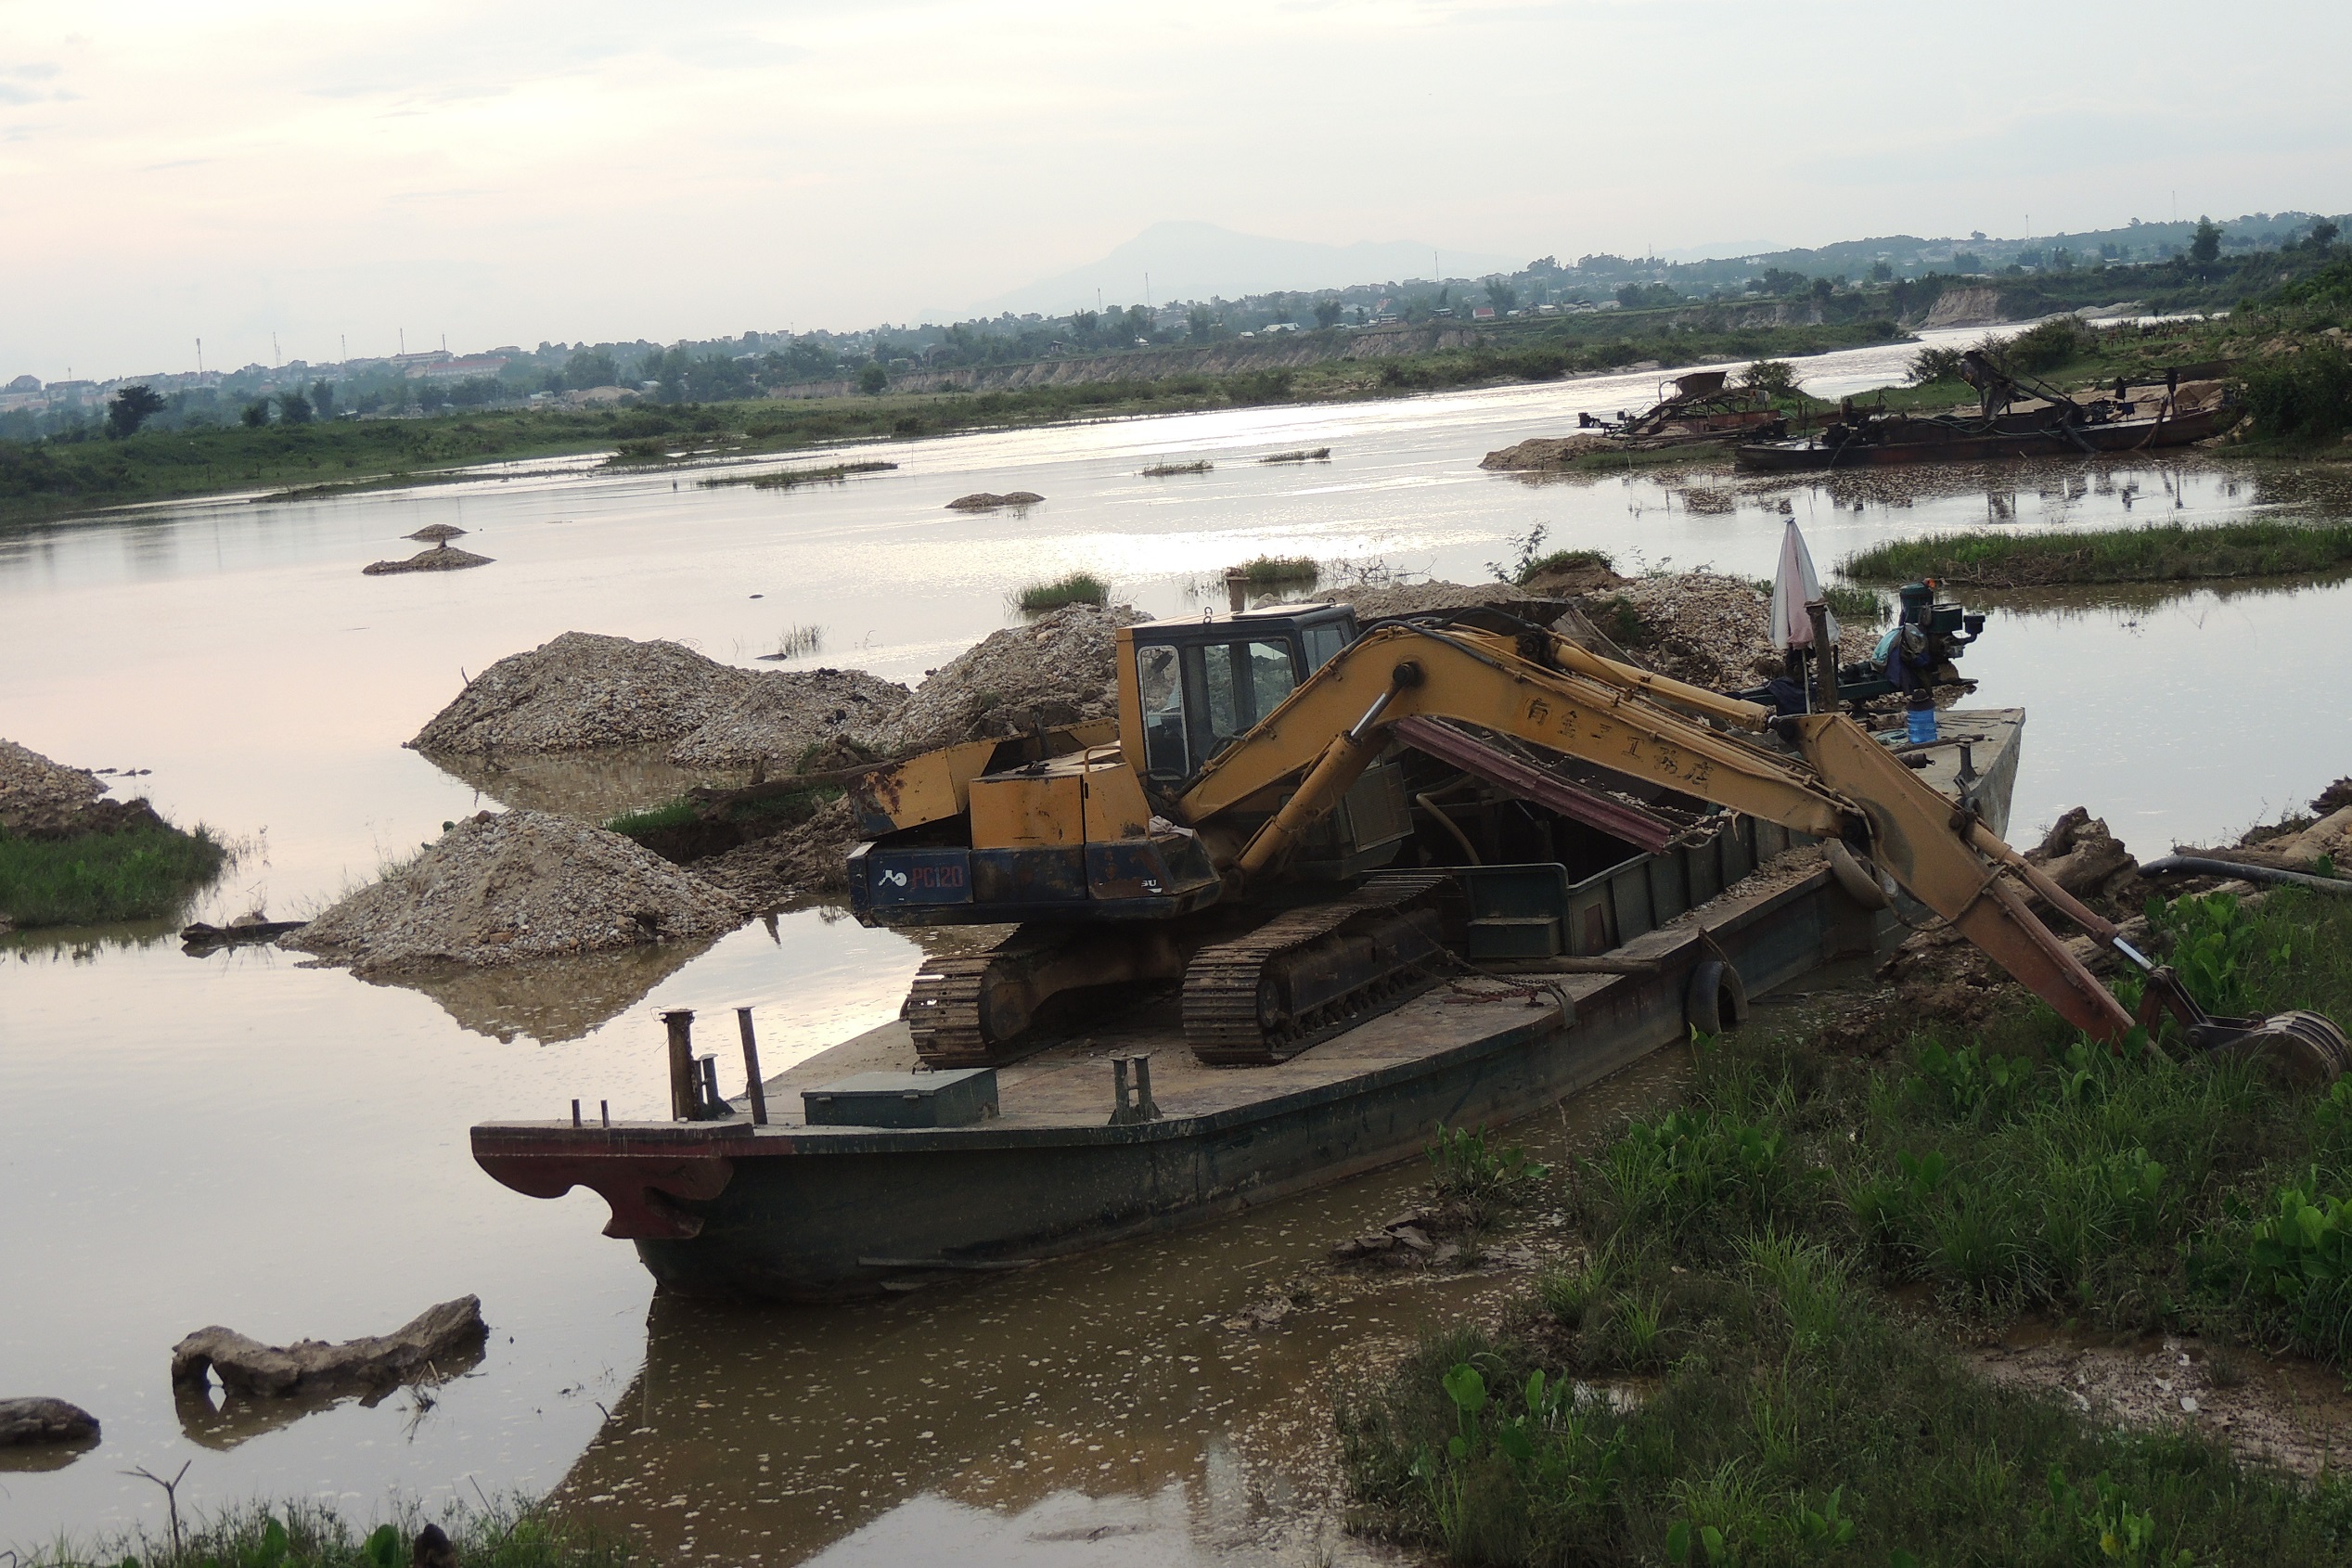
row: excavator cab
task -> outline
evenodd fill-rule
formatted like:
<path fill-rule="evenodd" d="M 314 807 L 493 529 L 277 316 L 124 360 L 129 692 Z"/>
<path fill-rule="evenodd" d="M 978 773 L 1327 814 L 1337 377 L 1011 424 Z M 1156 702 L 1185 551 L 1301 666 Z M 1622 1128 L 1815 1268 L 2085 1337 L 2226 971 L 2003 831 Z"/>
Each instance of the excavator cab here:
<path fill-rule="evenodd" d="M 1132 769 L 1152 790 L 1171 799 L 1357 636 L 1355 610 L 1346 605 L 1309 605 L 1240 612 L 1224 618 L 1149 623 L 1131 628 L 1120 667 L 1121 713 L 1136 716 L 1122 731 L 1122 744 Z M 1413 832 L 1401 766 L 1393 757 L 1375 762 L 1301 844 L 1289 873 L 1304 881 L 1347 880 L 1390 863 Z M 1280 800 L 1269 798 L 1239 810 L 1235 822 L 1245 827 L 1272 815 Z"/>
<path fill-rule="evenodd" d="M 1135 712 L 1141 721 L 1137 772 L 1172 793 L 1280 703 L 1298 685 L 1354 639 L 1357 629 L 1352 607 L 1321 605 L 1240 613 L 1222 620 L 1157 622 L 1133 628 L 1133 666 L 1119 670 L 1123 713 Z"/>

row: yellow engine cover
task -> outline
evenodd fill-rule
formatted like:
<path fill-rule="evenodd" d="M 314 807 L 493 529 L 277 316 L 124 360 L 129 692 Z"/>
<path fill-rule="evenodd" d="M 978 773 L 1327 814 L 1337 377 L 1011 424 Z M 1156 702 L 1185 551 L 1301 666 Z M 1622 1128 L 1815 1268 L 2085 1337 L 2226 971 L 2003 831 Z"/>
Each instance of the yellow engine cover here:
<path fill-rule="evenodd" d="M 1140 839 L 1148 836 L 1150 812 L 1140 787 L 1114 745 L 972 779 L 968 789 L 971 845 L 976 849 L 1032 848 Z"/>

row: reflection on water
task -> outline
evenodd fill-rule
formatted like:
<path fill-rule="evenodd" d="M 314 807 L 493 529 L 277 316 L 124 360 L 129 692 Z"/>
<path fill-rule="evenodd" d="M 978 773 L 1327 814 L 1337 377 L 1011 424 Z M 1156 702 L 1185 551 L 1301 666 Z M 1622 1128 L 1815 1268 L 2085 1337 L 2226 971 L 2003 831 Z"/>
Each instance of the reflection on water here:
<path fill-rule="evenodd" d="M 411 1430 L 430 1414 L 437 1402 L 434 1391 L 451 1380 L 471 1375 L 484 1358 L 482 1347 L 467 1349 L 410 1383 L 365 1392 L 302 1389 L 284 1396 L 258 1397 L 232 1390 L 186 1384 L 174 1386 L 174 1402 L 181 1430 L 189 1441 L 212 1452 L 226 1452 L 251 1439 L 285 1429 L 303 1419 L 348 1404 L 373 1410 L 390 1398 L 411 1417 Z"/>
<path fill-rule="evenodd" d="M 529 809 L 598 821 L 673 801 L 695 786 L 736 787 L 749 781 L 748 769 L 686 768 L 666 761 L 667 746 L 654 745 L 584 752 L 502 754 L 493 757 L 436 753 L 428 758 L 436 767 L 506 807 Z"/>
<path fill-rule="evenodd" d="M 1338 1549 L 1327 1402 L 1333 1385 L 1436 1322 L 1488 1312 L 1526 1284 L 1524 1272 L 1358 1274 L 1328 1267 L 1330 1247 L 1413 1204 L 1425 1170 L 1412 1163 L 1197 1229 L 999 1279 L 872 1303 L 778 1311 L 657 1296 L 647 1316 L 645 1365 L 558 1492 L 561 1506 L 619 1531 L 662 1560 L 691 1556 L 775 1562 L 940 1561 L 979 1542 L 1012 1562 L 1046 1544 L 1094 1549 L 1071 1561 L 1131 1562 L 1268 1554 L 1306 1538 Z M 1536 1156 L 1558 1163 L 1580 1154 L 1678 1091 L 1688 1059 L 1668 1051 L 1513 1129 Z M 1276 1295 L 1297 1305 L 1276 1330 L 1240 1327 L 1236 1315 Z"/>
<path fill-rule="evenodd" d="M 366 983 L 411 989 L 432 999 L 463 1029 L 507 1043 L 523 1035 L 547 1045 L 582 1037 L 627 1010 L 722 939 L 708 936 L 682 942 L 662 942 L 596 955 L 547 958 L 499 967 L 439 966 L 405 972 L 358 975 Z"/>

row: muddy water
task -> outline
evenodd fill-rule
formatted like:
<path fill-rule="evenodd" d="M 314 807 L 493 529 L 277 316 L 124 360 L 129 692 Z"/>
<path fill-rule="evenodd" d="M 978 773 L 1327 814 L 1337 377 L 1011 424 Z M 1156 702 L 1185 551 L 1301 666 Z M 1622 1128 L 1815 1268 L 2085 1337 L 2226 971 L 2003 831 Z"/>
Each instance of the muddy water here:
<path fill-rule="evenodd" d="M 1170 1561 L 1270 1529 L 1281 1484 L 1239 1464 L 1261 1422 L 1320 1420 L 1322 1394 L 1292 1380 L 1418 1320 L 1449 1286 L 1311 1312 L 1270 1340 L 1212 1328 L 1349 1230 L 1386 1216 L 1403 1177 L 1377 1177 L 1225 1226 L 946 1297 L 835 1313 L 713 1315 L 661 1304 L 592 1196 L 535 1202 L 492 1185 L 466 1157 L 466 1126 L 488 1116 L 556 1114 L 573 1096 L 640 1115 L 663 1103 L 655 1009 L 752 1005 L 778 1065 L 889 1015 L 918 957 L 906 939 L 806 910 L 693 949 L 411 987 L 372 985 L 263 951 L 186 958 L 161 930 L 23 934 L 0 946 L 0 1237 L 11 1290 L 0 1324 L 0 1394 L 53 1393 L 100 1414 L 105 1444 L 59 1470 L 0 1472 L 0 1547 L 159 1518 L 160 1496 L 122 1470 L 191 1465 L 183 1496 L 208 1507 L 259 1495 L 322 1495 L 366 1511 L 390 1488 L 431 1497 L 569 1484 L 583 1505 L 683 1549 L 686 1523 L 781 1562 L 923 1539 L 1161 1541 Z M 462 815 L 506 800 L 594 815 L 666 798 L 687 777 L 645 755 L 451 776 L 399 746 L 473 671 L 569 628 L 682 639 L 747 665 L 794 625 L 823 628 L 822 662 L 911 679 L 1006 620 L 1005 595 L 1029 580 L 1087 567 L 1149 610 L 1196 613 L 1217 569 L 1260 552 L 1312 556 L 1343 572 L 1476 578 L 1531 529 L 1639 564 L 1769 572 L 1785 516 L 1798 517 L 1825 562 L 1870 540 L 1934 529 L 2215 520 L 2268 508 L 2346 509 L 2307 482 L 2178 462 L 1752 484 L 1656 470 L 1536 484 L 1476 469 L 1484 451 L 1647 399 L 1658 378 L 1642 375 L 1330 408 L 1248 410 L 893 445 L 897 471 L 793 493 L 697 488 L 695 477 L 517 467 L 464 485 L 294 504 L 202 503 L 0 540 L 0 733 L 77 764 L 152 769 L 132 787 L 239 842 L 242 856 L 195 914 L 307 913 Z M 1968 664 L 1986 700 L 2032 709 L 2014 819 L 2022 835 L 2080 799 L 2143 850 L 2220 833 L 2346 771 L 2347 708 L 2327 672 L 2351 605 L 2342 587 L 2001 606 Z M 163 1374 L 170 1344 L 212 1321 L 276 1340 L 380 1331 L 433 1301 L 476 1291 L 496 1331 L 482 1363 L 437 1392 L 283 1418 L 175 1407 Z M 364 579 L 360 565 L 410 549 L 399 534 L 454 521 L 495 565 L 462 573 Z M 1831 395 L 1890 379 L 1903 351 L 1876 349 L 1807 362 L 1814 387 Z M 958 494 L 1021 487 L 1048 497 L 1022 514 L 970 517 L 943 509 Z M 1263 466 L 1264 453 L 1330 443 L 1328 464 Z M 1140 467 L 1205 456 L 1212 473 L 1144 481 Z M 1050 1461 L 1007 1459 L 997 1432 L 1056 1450 Z M 1021 1362 L 1021 1346 L 1054 1347 L 1050 1376 Z"/>

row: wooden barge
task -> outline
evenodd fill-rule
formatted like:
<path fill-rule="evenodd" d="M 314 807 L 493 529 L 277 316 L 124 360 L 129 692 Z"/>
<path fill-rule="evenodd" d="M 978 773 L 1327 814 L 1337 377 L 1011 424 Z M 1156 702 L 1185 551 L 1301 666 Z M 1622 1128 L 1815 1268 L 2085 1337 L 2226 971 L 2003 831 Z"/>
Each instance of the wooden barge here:
<path fill-rule="evenodd" d="M 1783 986 L 1831 960 L 1871 953 L 1894 925 L 1807 836 L 1728 812 L 1674 843 L 1574 882 L 1557 866 L 1470 868 L 1471 903 L 1522 952 L 1533 930 L 1556 957 L 1467 964 L 1441 985 L 1274 1066 L 1202 1066 L 1187 1048 L 1173 997 L 1153 997 L 989 1072 L 921 1073 L 906 1022 L 898 1019 L 803 1061 L 763 1085 L 771 1121 L 755 1125 L 743 1100 L 723 1120 L 621 1123 L 508 1122 L 474 1126 L 471 1148 L 485 1172 L 521 1193 L 550 1198 L 585 1185 L 610 1203 L 607 1235 L 631 1240 L 662 1287 L 688 1293 L 807 1302 L 835 1300 L 1013 1267 L 1204 1220 L 1418 1155 L 1440 1125 L 1495 1125 L 1544 1108 L 1670 1042 L 1736 1024 L 1752 996 Z M 2024 715 L 2015 709 L 1943 713 L 1944 739 L 1917 756 L 1924 778 L 2004 829 Z M 842 1125 L 809 1112 L 879 1086 L 904 1089 L 911 1111 L 958 1094 L 988 1111 L 958 1125 Z"/>

